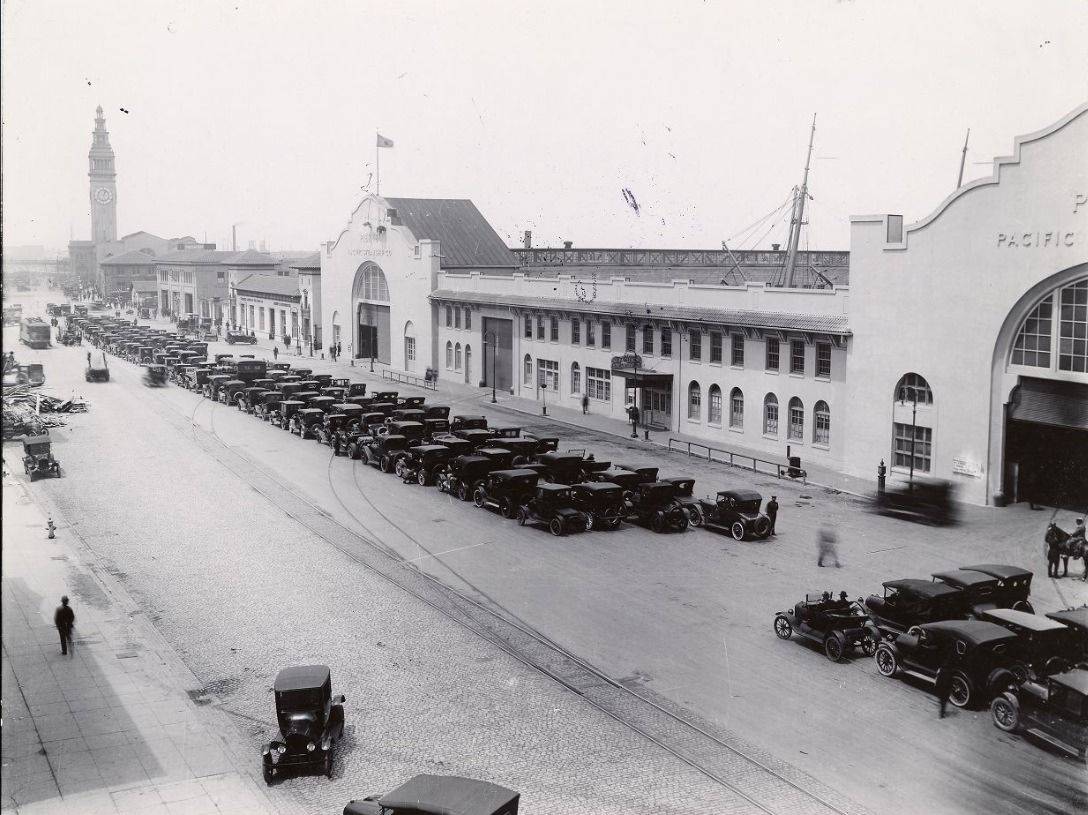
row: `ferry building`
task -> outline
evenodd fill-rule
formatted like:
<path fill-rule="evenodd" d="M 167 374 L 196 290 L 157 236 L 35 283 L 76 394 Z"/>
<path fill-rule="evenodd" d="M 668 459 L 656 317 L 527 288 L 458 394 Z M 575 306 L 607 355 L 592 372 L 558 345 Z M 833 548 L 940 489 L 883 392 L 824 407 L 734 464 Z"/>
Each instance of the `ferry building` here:
<path fill-rule="evenodd" d="M 992 175 L 961 187 L 916 224 L 890 214 L 852 217 L 850 252 L 799 252 L 796 245 L 759 252 L 557 248 L 508 248 L 470 201 L 366 197 L 351 215 L 347 227 L 321 251 L 321 326 L 324 336 L 354 357 L 420 376 L 428 369 L 462 383 L 574 408 L 588 395 L 592 411 L 625 420 L 628 404 L 637 404 L 648 427 L 697 438 L 708 446 L 781 461 L 790 456 L 874 481 L 882 459 L 890 479 L 933 478 L 955 482 L 960 499 L 981 505 L 1026 499 L 1073 506 L 1088 493 L 1088 114 L 1087 104 L 1047 128 L 1015 140 L 1011 155 L 995 161 Z"/>

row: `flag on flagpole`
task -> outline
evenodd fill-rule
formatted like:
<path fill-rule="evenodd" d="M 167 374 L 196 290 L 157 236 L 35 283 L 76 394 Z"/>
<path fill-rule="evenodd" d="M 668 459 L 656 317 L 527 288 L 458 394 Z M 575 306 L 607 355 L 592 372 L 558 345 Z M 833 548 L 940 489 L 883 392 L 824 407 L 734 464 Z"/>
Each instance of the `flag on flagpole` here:
<path fill-rule="evenodd" d="M 393 148 L 394 144 L 393 140 L 386 138 L 379 134 L 378 133 L 376 146 L 380 148 Z"/>

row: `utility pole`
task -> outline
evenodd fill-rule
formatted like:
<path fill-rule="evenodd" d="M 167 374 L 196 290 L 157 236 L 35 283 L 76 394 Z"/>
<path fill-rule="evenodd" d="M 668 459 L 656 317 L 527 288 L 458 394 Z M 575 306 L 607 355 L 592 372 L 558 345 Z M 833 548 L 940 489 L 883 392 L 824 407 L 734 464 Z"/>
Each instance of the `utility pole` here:
<path fill-rule="evenodd" d="M 787 251 L 784 286 L 788 288 L 793 287 L 797 255 L 799 247 L 801 230 L 803 222 L 805 201 L 808 197 L 807 183 L 815 130 L 816 115 L 814 114 L 810 135 L 810 140 L 802 184 L 796 195 Z"/>
<path fill-rule="evenodd" d="M 970 132 L 968 128 L 962 153 L 957 184 L 957 189 L 962 186 L 962 182 L 965 165 L 967 151 Z"/>

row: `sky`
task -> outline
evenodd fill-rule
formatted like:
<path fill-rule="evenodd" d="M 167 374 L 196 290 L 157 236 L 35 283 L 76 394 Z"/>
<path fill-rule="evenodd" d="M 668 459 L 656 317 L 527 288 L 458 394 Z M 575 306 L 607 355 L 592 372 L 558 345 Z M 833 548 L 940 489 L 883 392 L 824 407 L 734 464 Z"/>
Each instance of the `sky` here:
<path fill-rule="evenodd" d="M 894 212 L 913 222 L 932 212 L 956 188 L 965 137 L 970 132 L 963 180 L 991 175 L 993 158 L 1011 154 L 1015 138 L 1048 127 L 1088 99 L 1088 2 L 1079 0 L 801 0 L 537 1 L 162 0 L 4 0 L 2 8 L 3 232 L 4 246 L 39 245 L 64 255 L 69 239 L 89 239 L 88 155 L 97 105 L 102 105 L 116 158 L 119 235 L 144 230 L 166 238 L 188 235 L 230 249 L 233 227 L 240 248 L 264 241 L 270 251 L 315 251 L 338 236 L 365 193 L 399 197 L 471 199 L 508 245 L 519 245 L 528 229 L 536 246 L 703 249 L 754 249 L 787 242 L 791 191 L 802 182 L 813 118 L 815 125 L 804 247 L 815 250 L 848 250 L 850 216 Z M 395 142 L 378 153 L 377 133 Z"/>

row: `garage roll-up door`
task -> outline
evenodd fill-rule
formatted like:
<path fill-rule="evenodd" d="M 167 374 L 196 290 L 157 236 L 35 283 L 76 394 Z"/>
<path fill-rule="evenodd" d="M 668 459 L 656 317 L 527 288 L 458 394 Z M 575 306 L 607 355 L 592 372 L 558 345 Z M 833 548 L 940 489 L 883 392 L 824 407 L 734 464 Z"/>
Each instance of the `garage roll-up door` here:
<path fill-rule="evenodd" d="M 1009 418 L 1018 421 L 1084 430 L 1088 430 L 1088 385 L 1084 384 L 1024 377 L 1012 393 L 1009 406 Z"/>

